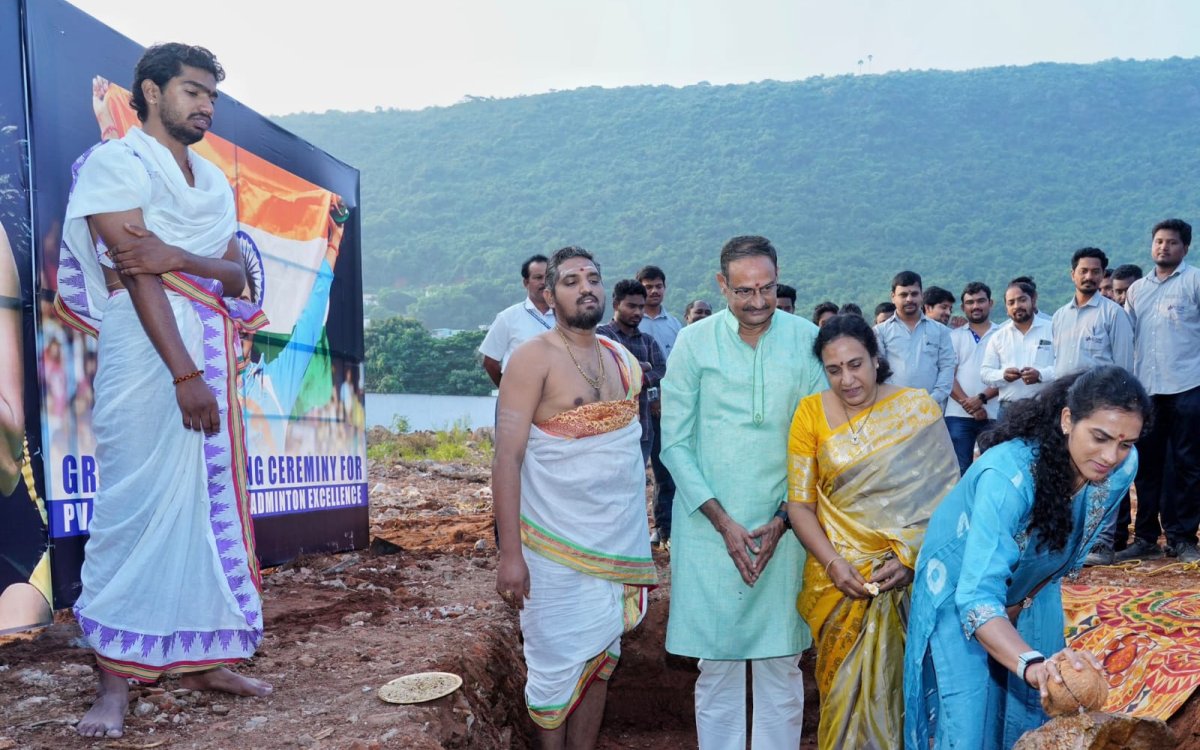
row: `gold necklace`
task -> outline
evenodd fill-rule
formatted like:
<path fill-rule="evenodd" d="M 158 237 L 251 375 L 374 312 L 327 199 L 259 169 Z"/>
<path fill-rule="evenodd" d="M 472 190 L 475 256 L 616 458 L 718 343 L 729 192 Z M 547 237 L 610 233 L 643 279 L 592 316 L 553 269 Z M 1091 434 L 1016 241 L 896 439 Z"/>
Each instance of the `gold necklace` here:
<path fill-rule="evenodd" d="M 597 361 L 600 372 L 599 378 L 594 379 L 589 377 L 583 369 L 573 353 L 571 344 L 560 327 L 556 326 L 556 330 L 563 342 L 568 354 L 582 377 L 593 389 L 599 398 L 601 390 L 606 381 L 606 371 L 603 365 L 601 345 L 598 338 L 596 339 Z"/>
<path fill-rule="evenodd" d="M 858 445 L 860 441 L 860 437 L 873 412 L 873 408 L 876 403 L 878 394 L 878 389 L 868 410 L 866 416 L 860 423 L 856 431 L 845 403 L 839 397 L 838 401 L 842 404 L 847 423 L 851 433 L 851 441 L 853 445 Z"/>

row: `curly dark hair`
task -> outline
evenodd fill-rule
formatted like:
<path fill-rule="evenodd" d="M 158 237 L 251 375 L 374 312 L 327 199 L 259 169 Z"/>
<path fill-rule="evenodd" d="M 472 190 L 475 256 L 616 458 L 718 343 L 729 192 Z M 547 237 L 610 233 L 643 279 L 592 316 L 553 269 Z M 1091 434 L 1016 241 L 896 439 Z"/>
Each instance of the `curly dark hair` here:
<path fill-rule="evenodd" d="M 849 314 L 837 314 L 827 320 L 824 326 L 820 328 L 818 335 L 814 342 L 813 353 L 818 361 L 822 361 L 822 354 L 825 347 L 838 338 L 845 337 L 854 338 L 862 344 L 872 358 L 878 358 L 876 383 L 884 383 L 893 373 L 886 358 L 879 355 L 878 343 L 874 332 L 861 315 Z"/>
<path fill-rule="evenodd" d="M 1034 500 L 1028 532 L 1039 536 L 1039 548 L 1061 552 L 1072 530 L 1071 499 L 1075 476 L 1067 440 L 1061 428 L 1061 415 L 1064 407 L 1069 407 L 1073 422 L 1077 423 L 1099 410 L 1116 409 L 1141 415 L 1143 419 L 1142 436 L 1150 429 L 1153 417 L 1151 400 L 1138 380 L 1126 370 L 1117 366 L 1101 366 L 1055 380 L 1033 398 L 1019 400 L 1009 406 L 998 427 L 979 436 L 981 451 L 1011 440 L 1025 440 L 1033 445 Z"/>
<path fill-rule="evenodd" d="M 169 80 L 181 74 L 184 65 L 210 72 L 218 83 L 224 80 L 225 72 L 213 53 L 203 47 L 178 43 L 164 43 L 148 48 L 136 65 L 132 91 L 131 106 L 143 123 L 149 114 L 141 83 L 148 79 L 164 90 Z"/>

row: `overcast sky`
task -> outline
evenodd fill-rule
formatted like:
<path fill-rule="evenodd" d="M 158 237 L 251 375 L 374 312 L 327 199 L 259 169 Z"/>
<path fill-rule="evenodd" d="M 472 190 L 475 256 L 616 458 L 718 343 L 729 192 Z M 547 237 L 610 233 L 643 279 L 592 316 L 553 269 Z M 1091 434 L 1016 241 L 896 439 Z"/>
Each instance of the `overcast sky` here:
<path fill-rule="evenodd" d="M 1047 61 L 1087 63 L 1112 58 L 1156 59 L 1200 56 L 1200 3 L 1193 0 L 664 0 L 289 0 L 207 0 L 185 4 L 172 0 L 73 0 L 73 4 L 142 45 L 175 40 L 212 48 L 229 73 L 222 89 L 263 114 L 390 107 L 410 109 L 453 104 L 467 95 L 504 97 L 597 85 L 725 83 L 932 68 L 956 70 Z"/>

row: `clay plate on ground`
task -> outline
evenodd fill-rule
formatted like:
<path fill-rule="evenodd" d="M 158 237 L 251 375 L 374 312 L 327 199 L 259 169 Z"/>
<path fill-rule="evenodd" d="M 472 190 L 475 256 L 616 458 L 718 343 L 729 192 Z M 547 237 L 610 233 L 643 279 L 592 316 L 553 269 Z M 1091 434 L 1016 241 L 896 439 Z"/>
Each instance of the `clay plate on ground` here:
<path fill-rule="evenodd" d="M 380 688 L 378 694 L 381 699 L 389 703 L 408 704 L 426 702 L 452 693 L 462 685 L 463 681 L 461 677 L 453 673 L 437 672 L 425 672 L 404 676 L 391 681 Z"/>

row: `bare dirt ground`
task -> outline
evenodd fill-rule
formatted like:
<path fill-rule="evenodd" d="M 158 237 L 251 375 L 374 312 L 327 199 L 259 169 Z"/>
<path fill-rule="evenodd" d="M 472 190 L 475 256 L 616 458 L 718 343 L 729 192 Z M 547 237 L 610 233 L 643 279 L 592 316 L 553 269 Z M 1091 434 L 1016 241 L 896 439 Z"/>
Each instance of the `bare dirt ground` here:
<path fill-rule="evenodd" d="M 302 559 L 268 572 L 264 581 L 266 635 L 262 650 L 242 671 L 275 684 L 275 693 L 263 700 L 181 690 L 174 680 L 152 688 L 136 688 L 123 739 L 83 741 L 72 728 L 93 700 L 94 670 L 72 618 L 62 612 L 53 626 L 0 645 L 0 749 L 90 747 L 135 750 L 174 748 L 350 749 L 529 748 L 531 727 L 521 702 L 524 677 L 516 615 L 494 595 L 495 548 L 492 541 L 488 471 L 475 467 L 422 462 L 386 465 L 371 462 L 372 548 L 362 552 Z M 663 650 L 669 583 L 667 559 L 656 552 L 663 585 L 652 593 L 650 614 L 640 628 L 624 639 L 622 660 L 611 682 L 601 747 L 606 750 L 695 747 L 691 689 L 697 671 L 689 660 L 668 656 Z M 463 675 L 465 685 L 452 695 L 421 705 L 397 706 L 380 702 L 375 690 L 386 681 L 408 673 L 433 670 Z M 1196 572 L 1172 570 L 1150 578 L 1140 571 L 1109 569 L 1084 572 L 1085 583 L 1200 589 Z M 1200 703 L 1194 697 L 1170 723 L 1187 747 L 1200 747 Z M 817 701 L 809 680 L 806 726 L 815 729 Z"/>

